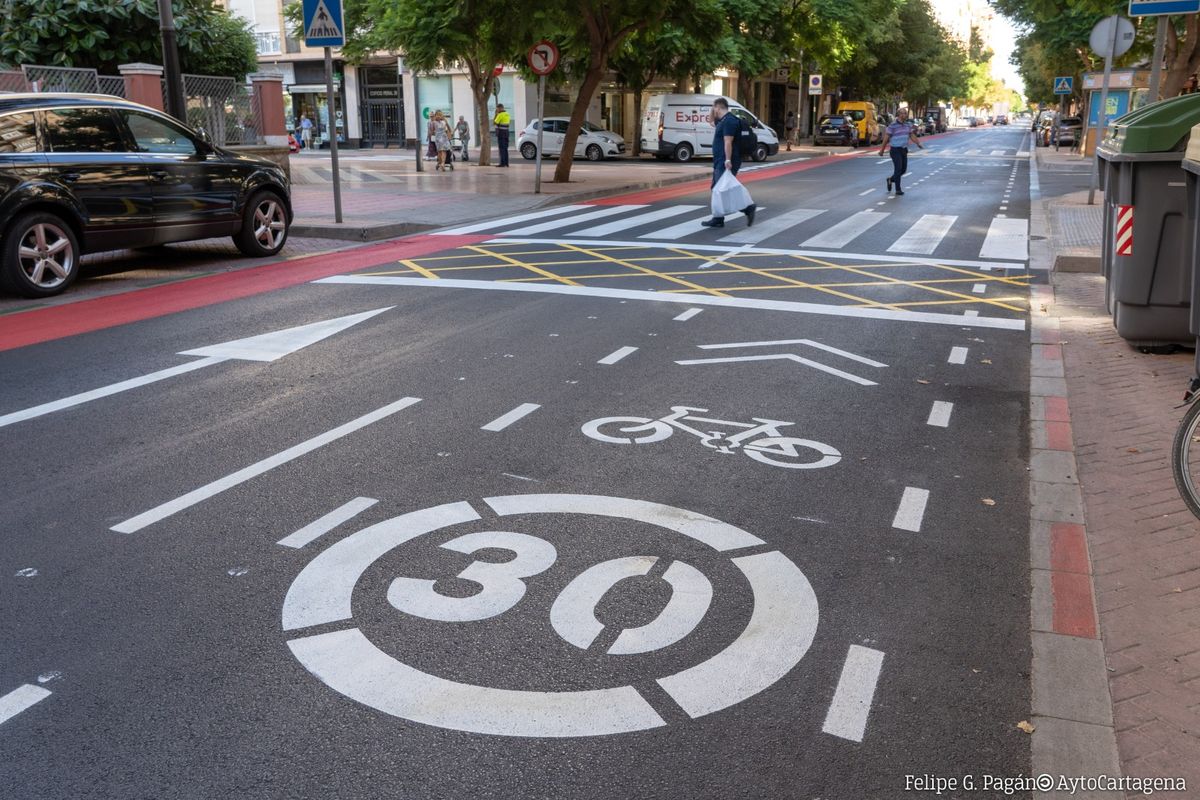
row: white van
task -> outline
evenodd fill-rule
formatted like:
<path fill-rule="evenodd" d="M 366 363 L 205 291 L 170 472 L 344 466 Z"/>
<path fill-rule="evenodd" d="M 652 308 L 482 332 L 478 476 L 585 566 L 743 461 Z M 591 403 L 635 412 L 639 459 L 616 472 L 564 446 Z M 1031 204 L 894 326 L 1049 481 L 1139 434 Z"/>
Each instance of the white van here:
<path fill-rule="evenodd" d="M 650 96 L 643 114 L 639 136 L 642 151 L 663 159 L 671 158 L 680 162 L 687 162 L 696 157 L 712 158 L 713 125 L 709 119 L 712 103 L 719 95 L 699 94 L 662 94 Z M 779 151 L 779 141 L 776 132 L 764 124 L 737 102 L 729 99 L 730 111 L 752 127 L 760 143 L 751 157 L 753 161 L 762 161 Z"/>

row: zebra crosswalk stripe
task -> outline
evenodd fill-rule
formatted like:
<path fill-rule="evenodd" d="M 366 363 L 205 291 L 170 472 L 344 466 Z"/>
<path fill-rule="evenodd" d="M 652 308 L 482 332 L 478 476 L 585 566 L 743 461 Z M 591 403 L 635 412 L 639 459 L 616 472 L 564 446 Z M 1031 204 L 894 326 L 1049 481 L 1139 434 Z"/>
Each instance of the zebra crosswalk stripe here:
<path fill-rule="evenodd" d="M 675 205 L 592 227 L 569 234 L 570 236 L 591 237 L 604 236 L 623 231 L 663 219 L 695 211 L 704 208 L 699 205 Z"/>
<path fill-rule="evenodd" d="M 854 214 L 824 231 L 804 241 L 800 246 L 804 247 L 831 248 L 840 248 L 845 246 L 853 240 L 890 216 L 888 212 L 876 212 L 868 210 Z"/>
<path fill-rule="evenodd" d="M 685 236 L 702 231 L 704 227 L 700 224 L 708 217 L 701 217 L 658 230 L 639 236 L 640 239 L 651 239 L 669 241 L 677 240 Z M 726 216 L 724 221 L 728 222 L 737 220 L 744 216 L 740 211 Z M 761 211 L 764 207 L 760 206 L 757 210 Z"/>
<path fill-rule="evenodd" d="M 957 220 L 957 216 L 925 214 L 915 223 L 898 239 L 888 248 L 888 252 L 896 252 L 926 254 L 932 254 Z"/>
<path fill-rule="evenodd" d="M 789 229 L 821 214 L 825 213 L 825 209 L 802 209 L 793 210 L 761 221 L 752 227 L 743 228 L 719 239 L 718 241 L 745 244 L 755 244 Z"/>
<path fill-rule="evenodd" d="M 1029 223 L 1027 219 L 1000 217 L 994 217 L 979 253 L 979 258 L 1014 260 L 1028 260 L 1028 229 Z"/>
<path fill-rule="evenodd" d="M 535 212 L 511 217 L 496 219 L 480 223 L 439 231 L 431 232 L 435 235 L 457 235 L 473 233 L 507 226 L 582 210 L 592 207 L 585 205 L 566 205 L 559 207 L 539 210 Z"/>
<path fill-rule="evenodd" d="M 535 224 L 528 226 L 506 231 L 505 235 L 516 235 L 520 236 L 531 235 L 588 221 L 623 213 L 636 209 L 644 208 L 644 205 L 618 205 L 602 207 L 588 206 L 591 210 L 568 217 Z"/>

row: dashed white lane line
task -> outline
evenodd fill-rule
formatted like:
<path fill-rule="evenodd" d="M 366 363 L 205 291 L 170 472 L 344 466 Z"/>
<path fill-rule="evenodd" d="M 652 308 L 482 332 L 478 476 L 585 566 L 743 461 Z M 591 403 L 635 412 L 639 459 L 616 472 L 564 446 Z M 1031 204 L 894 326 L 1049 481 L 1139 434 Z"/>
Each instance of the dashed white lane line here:
<path fill-rule="evenodd" d="M 884 656 L 883 652 L 858 645 L 851 645 L 823 726 L 823 732 L 851 741 L 861 742 L 864 736 L 873 698 L 880 673 Z"/>
<path fill-rule="evenodd" d="M 964 311 L 964 316 L 969 317 L 978 317 L 979 311 L 972 309 L 970 310 Z"/>
<path fill-rule="evenodd" d="M 956 346 L 951 349 L 948 359 L 948 363 L 953 364 L 960 365 L 964 364 L 968 353 L 968 348 L 960 346 Z"/>
<path fill-rule="evenodd" d="M 953 407 L 953 403 L 945 401 L 934 401 L 927 421 L 927 425 L 939 427 L 948 427 Z"/>
<path fill-rule="evenodd" d="M 299 549 L 303 547 L 349 520 L 379 502 L 375 499 L 366 497 L 358 497 L 328 513 L 277 542 L 277 544 L 287 547 Z"/>
<path fill-rule="evenodd" d="M 980 283 L 975 283 L 972 288 L 972 292 L 978 294 L 984 294 L 987 288 L 986 284 Z"/>
<path fill-rule="evenodd" d="M 877 187 L 873 187 L 865 190 L 859 193 L 858 196 L 864 196 L 873 192 L 876 191 Z"/>
<path fill-rule="evenodd" d="M 928 490 L 911 487 L 906 487 L 893 520 L 892 527 L 901 530 L 916 532 L 920 531 L 930 492 Z"/>
<path fill-rule="evenodd" d="M 638 347 L 628 346 L 620 348 L 597 362 L 598 364 L 607 365 L 611 365 L 616 363 L 638 350 Z"/>
<path fill-rule="evenodd" d="M 686 321 L 692 318 L 701 312 L 704 309 L 698 308 L 691 308 L 684 311 L 672 319 L 675 321 Z"/>
<path fill-rule="evenodd" d="M 4 723 L 52 694 L 49 690 L 32 684 L 25 684 L 0 697 L 0 724 Z"/>
<path fill-rule="evenodd" d="M 531 403 L 524 403 L 492 421 L 481 427 L 481 430 L 493 432 L 501 431 L 540 408 L 540 405 Z"/>
<path fill-rule="evenodd" d="M 113 526 L 111 530 L 120 533 L 133 533 L 269 471 L 420 402 L 420 398 L 405 397 L 253 464 Z"/>

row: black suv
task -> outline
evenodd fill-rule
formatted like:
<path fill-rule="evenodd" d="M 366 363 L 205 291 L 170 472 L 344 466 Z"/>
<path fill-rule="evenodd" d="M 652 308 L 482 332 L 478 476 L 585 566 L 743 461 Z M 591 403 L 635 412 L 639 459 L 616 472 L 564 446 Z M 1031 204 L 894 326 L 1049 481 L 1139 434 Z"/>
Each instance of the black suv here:
<path fill-rule="evenodd" d="M 213 146 L 178 121 L 151 108 L 109 96 L 74 94 L 0 94 L 0 288 L 34 298 L 60 293 L 77 277 L 82 253 L 153 246 L 218 236 L 231 236 L 242 254 L 258 257 L 274 255 L 284 246 L 292 218 L 288 180 L 282 168 L 266 159 L 235 153 Z"/>

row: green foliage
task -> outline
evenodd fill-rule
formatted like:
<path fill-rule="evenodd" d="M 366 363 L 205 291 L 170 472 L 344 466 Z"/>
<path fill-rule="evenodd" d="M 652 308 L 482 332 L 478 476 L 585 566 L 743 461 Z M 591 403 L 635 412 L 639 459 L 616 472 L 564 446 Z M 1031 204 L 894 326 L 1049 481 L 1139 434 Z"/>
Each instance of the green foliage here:
<path fill-rule="evenodd" d="M 101 74 L 116 75 L 119 64 L 136 62 L 163 64 L 156 0 L 9 0 L 0 24 L 0 64 L 15 66 L 23 64 L 96 68 Z M 241 78 L 257 68 L 254 39 L 246 22 L 232 18 L 209 0 L 173 0 L 182 67 L 186 72 Z"/>

